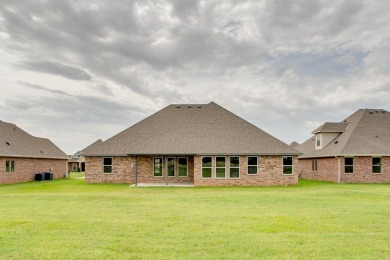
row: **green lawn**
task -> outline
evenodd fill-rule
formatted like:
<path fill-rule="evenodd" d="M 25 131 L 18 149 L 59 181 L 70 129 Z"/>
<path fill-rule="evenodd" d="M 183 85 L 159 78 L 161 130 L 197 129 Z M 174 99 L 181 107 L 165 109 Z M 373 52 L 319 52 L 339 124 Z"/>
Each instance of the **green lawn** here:
<path fill-rule="evenodd" d="M 206 259 L 246 259 L 263 258 L 286 259 L 328 259 L 332 258 L 365 259 L 390 259 L 390 185 L 350 185 L 302 181 L 296 187 L 233 187 L 215 188 L 131 187 L 127 185 L 85 184 L 83 178 L 69 178 L 48 182 L 37 182 L 0 186 L 0 259 L 175 259 L 179 258 Z"/>

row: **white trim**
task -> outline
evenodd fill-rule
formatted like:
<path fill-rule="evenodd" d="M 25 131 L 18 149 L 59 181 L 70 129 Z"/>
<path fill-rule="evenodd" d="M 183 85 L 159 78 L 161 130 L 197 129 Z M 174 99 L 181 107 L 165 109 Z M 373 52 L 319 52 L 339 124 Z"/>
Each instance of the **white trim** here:
<path fill-rule="evenodd" d="M 344 174 L 351 175 L 355 174 L 354 173 L 355 168 L 354 165 L 354 157 L 352 156 L 344 156 Z M 345 162 L 346 158 L 352 158 L 352 165 L 349 164 L 347 165 L 346 164 Z M 352 166 L 352 170 L 353 168 L 352 172 L 348 173 L 347 173 L 345 169 L 346 169 L 346 166 L 351 166 Z"/>
<path fill-rule="evenodd" d="M 226 173 L 227 175 L 226 171 L 227 173 L 226 168 L 227 170 L 226 163 L 226 156 L 215 156 L 215 178 L 218 179 L 226 179 Z M 218 167 L 217 164 L 217 157 L 222 158 L 223 158 L 225 159 L 224 164 L 225 162 L 225 166 L 223 167 Z M 224 177 L 218 177 L 217 174 L 217 169 L 223 169 L 225 170 L 224 175 Z"/>
<path fill-rule="evenodd" d="M 246 156 L 247 158 L 247 175 L 252 176 L 260 175 L 259 174 L 259 156 Z M 257 164 L 255 165 L 249 165 L 249 157 L 252 157 L 257 158 Z M 254 167 L 252 166 L 256 166 L 256 174 L 250 173 L 249 172 L 249 166 Z"/>
<path fill-rule="evenodd" d="M 294 175 L 294 157 L 292 156 L 282 156 L 282 173 L 283 175 L 292 176 Z M 286 158 L 287 157 L 291 157 L 292 161 L 292 165 L 284 165 L 284 158 Z M 289 173 L 284 173 L 284 166 L 290 166 L 292 167 L 292 171 L 290 175 Z"/>
<path fill-rule="evenodd" d="M 240 173 L 240 156 L 229 156 L 229 179 L 240 179 L 241 175 Z M 233 157 L 238 157 L 239 161 L 238 164 L 239 166 L 237 167 L 231 167 L 230 164 L 230 158 L 232 158 Z M 236 169 L 238 168 L 238 172 L 239 176 L 237 177 L 231 177 L 231 173 L 230 170 L 231 168 Z"/>
<path fill-rule="evenodd" d="M 371 161 L 371 174 L 377 175 L 381 175 L 382 173 L 382 157 L 380 156 L 372 156 Z M 379 173 L 375 173 L 373 172 L 373 168 L 374 166 L 372 161 L 374 158 L 378 158 L 380 159 L 380 163 L 379 168 L 380 166 L 380 171 Z M 376 167 L 378 167 L 377 165 Z"/>
<path fill-rule="evenodd" d="M 176 157 L 166 157 L 166 173 L 168 178 L 172 178 L 176 177 Z M 171 176 L 168 175 L 168 166 L 169 168 L 168 161 L 169 159 L 173 159 L 173 175 Z"/>
<path fill-rule="evenodd" d="M 177 157 L 177 177 L 179 178 L 183 178 L 188 177 L 188 166 L 189 162 L 188 157 Z M 187 163 L 186 164 L 186 176 L 181 176 L 179 175 L 180 171 L 179 166 L 179 161 L 181 158 L 185 158 Z"/>
<path fill-rule="evenodd" d="M 201 156 L 201 163 L 200 161 L 201 165 L 200 165 L 201 167 L 201 171 L 200 173 L 201 179 L 213 179 L 213 156 Z M 203 158 L 205 158 L 206 157 L 210 157 L 211 159 L 211 167 L 203 167 Z M 203 168 L 210 168 L 211 170 L 211 177 L 203 177 Z"/>
<path fill-rule="evenodd" d="M 164 170 L 163 172 L 164 166 L 164 162 L 163 157 L 153 157 L 152 168 L 153 177 L 161 178 L 164 177 Z M 161 159 L 161 176 L 155 176 L 155 170 L 154 172 L 155 168 L 154 167 L 155 163 L 155 159 L 157 159 L 157 158 Z"/>
<path fill-rule="evenodd" d="M 113 157 L 102 157 L 102 173 L 105 174 L 113 174 Z M 105 165 L 104 163 L 104 159 L 106 158 L 110 158 L 111 160 L 111 165 Z M 111 166 L 111 172 L 104 172 L 104 167 L 107 166 Z"/>

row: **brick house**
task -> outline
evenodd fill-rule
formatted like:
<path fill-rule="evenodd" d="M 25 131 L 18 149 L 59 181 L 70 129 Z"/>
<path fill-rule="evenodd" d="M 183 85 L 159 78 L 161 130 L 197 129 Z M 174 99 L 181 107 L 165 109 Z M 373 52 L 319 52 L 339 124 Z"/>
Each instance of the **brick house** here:
<path fill-rule="evenodd" d="M 100 145 L 103 141 L 100 139 L 98 139 L 98 140 L 88 146 L 82 150 L 81 151 L 77 151 L 76 153 L 69 157 L 68 162 L 68 171 L 70 171 L 77 172 L 75 171 L 85 172 L 85 157 L 82 155 L 87 152 L 88 152 L 89 149 L 91 149 L 96 146 Z"/>
<path fill-rule="evenodd" d="M 53 178 L 64 177 L 67 171 L 67 155 L 49 140 L 44 138 L 40 138 L 32 136 L 15 125 L 0 120 L 0 184 L 7 184 L 30 181 L 34 180 L 35 173 L 46 172 L 53 172 Z"/>
<path fill-rule="evenodd" d="M 312 132 L 314 135 L 296 149 L 303 153 L 299 157 L 299 173 L 301 178 L 305 179 L 349 183 L 390 183 L 390 112 L 380 109 L 360 109 L 344 120 L 340 122 L 327 122 Z"/>
<path fill-rule="evenodd" d="M 87 183 L 133 183 L 137 185 L 143 183 L 173 184 L 182 183 L 192 184 L 196 186 L 219 186 L 242 185 L 249 186 L 262 185 L 266 186 L 277 185 L 288 185 L 297 183 L 297 157 L 300 153 L 272 136 L 213 102 L 208 104 L 194 105 L 170 105 L 109 139 L 85 153 Z"/>

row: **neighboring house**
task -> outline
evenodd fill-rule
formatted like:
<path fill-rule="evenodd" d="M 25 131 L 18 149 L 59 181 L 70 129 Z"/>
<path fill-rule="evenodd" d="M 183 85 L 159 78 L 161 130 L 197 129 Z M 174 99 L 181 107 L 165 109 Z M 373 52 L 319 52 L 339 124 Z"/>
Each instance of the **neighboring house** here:
<path fill-rule="evenodd" d="M 361 183 L 390 183 L 390 113 L 382 109 L 360 109 L 340 123 L 329 122 L 324 124 L 312 132 L 314 136 L 296 148 L 303 153 L 299 158 L 299 173 L 301 178 L 305 179 L 348 183 L 352 182 Z"/>
<path fill-rule="evenodd" d="M 54 178 L 59 178 L 64 177 L 67 171 L 67 162 L 68 156 L 48 139 L 40 138 L 32 136 L 13 124 L 0 121 L 0 184 L 6 184 L 31 181 L 34 180 L 35 173 L 46 172 L 52 172 Z"/>
<path fill-rule="evenodd" d="M 289 146 L 215 103 L 196 105 L 170 105 L 111 138 L 84 154 L 86 158 L 86 183 L 163 183 L 167 184 L 178 183 L 189 183 L 198 186 L 249 185 L 288 185 L 297 183 L 297 158 L 300 153 Z"/>
<path fill-rule="evenodd" d="M 68 163 L 68 171 L 75 172 L 81 171 L 79 170 L 81 169 L 80 162 L 81 158 L 82 158 L 80 150 L 73 155 L 69 156 Z"/>
<path fill-rule="evenodd" d="M 68 171 L 72 171 L 74 172 L 78 171 L 81 172 L 85 172 L 85 158 L 83 155 L 83 153 L 88 152 L 89 149 L 93 149 L 96 145 L 97 146 L 104 142 L 100 139 L 99 139 L 87 147 L 82 150 L 77 152 L 73 155 L 69 157 L 68 162 Z"/>

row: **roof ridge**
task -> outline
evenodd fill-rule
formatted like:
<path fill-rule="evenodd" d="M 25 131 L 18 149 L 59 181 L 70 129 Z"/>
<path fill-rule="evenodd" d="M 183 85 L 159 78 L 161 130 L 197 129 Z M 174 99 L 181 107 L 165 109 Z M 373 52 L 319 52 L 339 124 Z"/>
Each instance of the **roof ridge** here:
<path fill-rule="evenodd" d="M 161 132 L 157 134 L 151 138 L 146 142 L 139 146 L 134 148 L 134 150 L 139 149 L 145 146 L 149 143 L 156 139 L 158 137 L 164 134 L 174 128 L 180 123 L 178 122 L 172 125 L 172 126 L 167 128 L 166 130 Z M 191 118 L 198 113 L 199 113 L 199 110 L 194 110 L 194 112 L 189 115 L 186 119 L 187 121 L 190 117 Z M 165 107 L 167 108 L 171 106 L 176 106 L 179 104 L 172 104 Z M 210 104 L 204 104 L 202 106 L 206 107 Z M 188 105 L 190 104 L 186 104 L 184 105 Z M 199 104 L 194 104 L 197 105 Z"/>
<path fill-rule="evenodd" d="M 367 110 L 365 109 L 360 109 L 354 113 L 359 113 L 357 112 L 362 111 L 361 115 L 359 117 L 356 121 L 356 124 L 351 131 L 347 139 L 346 139 L 344 144 L 341 148 L 339 154 L 343 154 L 345 149 L 354 133 L 356 131 L 357 127 L 359 124 L 364 115 Z M 347 118 L 342 121 L 343 122 L 347 122 L 345 121 L 349 118 L 347 116 Z M 348 127 L 352 125 L 349 122 Z M 352 117 L 353 115 L 349 116 Z"/>

